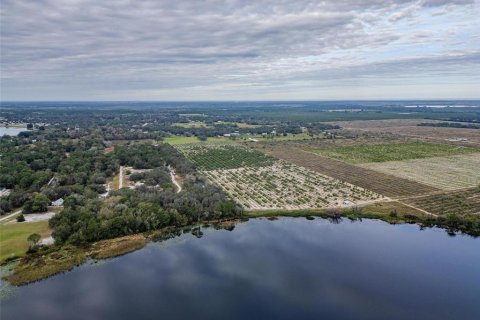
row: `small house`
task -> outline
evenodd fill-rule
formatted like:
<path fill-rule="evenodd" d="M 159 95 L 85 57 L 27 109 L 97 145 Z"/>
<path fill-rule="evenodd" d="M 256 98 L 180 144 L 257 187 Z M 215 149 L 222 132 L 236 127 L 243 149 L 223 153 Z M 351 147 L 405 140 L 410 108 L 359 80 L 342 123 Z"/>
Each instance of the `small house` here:
<path fill-rule="evenodd" d="M 54 201 L 52 201 L 51 205 L 57 207 L 63 206 L 64 201 L 63 198 L 60 198 Z"/>

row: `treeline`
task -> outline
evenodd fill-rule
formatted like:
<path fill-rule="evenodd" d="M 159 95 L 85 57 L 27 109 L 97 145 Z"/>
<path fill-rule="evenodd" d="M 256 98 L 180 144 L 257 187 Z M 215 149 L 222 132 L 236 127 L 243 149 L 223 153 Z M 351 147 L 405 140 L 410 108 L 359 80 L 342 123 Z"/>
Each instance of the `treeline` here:
<path fill-rule="evenodd" d="M 71 139 L 66 143 L 55 141 L 49 141 L 32 144 L 24 144 L 23 138 L 1 138 L 0 143 L 0 149 L 2 156 L 0 162 L 0 187 L 12 190 L 8 196 L 0 198 L 0 215 L 22 206 L 25 213 L 36 212 L 41 212 L 46 210 L 45 202 L 49 202 L 74 193 L 79 194 L 89 193 L 95 196 L 99 193 L 104 193 L 106 180 L 118 171 L 118 161 L 113 154 L 104 154 L 101 148 L 93 147 L 91 141 L 79 140 L 74 143 Z M 34 205 L 39 203 L 40 196 L 42 205 Z"/>
<path fill-rule="evenodd" d="M 118 237 L 134 233 L 149 231 L 168 226 L 184 226 L 198 221 L 215 219 L 239 217 L 242 213 L 242 209 L 229 199 L 227 195 L 217 187 L 210 185 L 202 186 L 196 186 L 192 183 L 187 183 L 183 192 L 177 193 L 146 188 L 141 191 L 137 190 L 123 189 L 117 192 L 110 198 L 103 202 L 97 199 L 90 199 L 79 196 L 69 196 L 65 201 L 63 211 L 52 218 L 50 224 L 56 242 L 61 244 L 66 243 L 78 244 L 105 239 Z"/>
<path fill-rule="evenodd" d="M 136 169 L 149 169 L 164 166 L 173 166 L 178 173 L 183 174 L 193 173 L 195 170 L 195 165 L 188 160 L 175 148 L 168 144 L 151 145 L 143 144 L 137 144 L 135 145 L 120 146 L 115 148 L 115 156 L 119 161 L 120 165 L 131 166 Z"/>
<path fill-rule="evenodd" d="M 455 122 L 441 122 L 437 123 L 420 123 L 416 125 L 419 126 L 439 127 L 457 128 L 472 129 L 480 129 L 480 125 L 474 124 L 463 123 Z"/>

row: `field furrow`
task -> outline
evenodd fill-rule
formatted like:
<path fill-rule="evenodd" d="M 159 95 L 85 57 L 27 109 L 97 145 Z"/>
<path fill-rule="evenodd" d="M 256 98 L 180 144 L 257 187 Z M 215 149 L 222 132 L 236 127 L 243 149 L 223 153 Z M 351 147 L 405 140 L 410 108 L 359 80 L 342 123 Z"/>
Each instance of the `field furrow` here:
<path fill-rule="evenodd" d="M 294 147 L 275 146 L 266 150 L 269 154 L 292 163 L 352 184 L 375 192 L 390 197 L 396 197 L 411 196 L 429 193 L 440 190 L 435 187 L 417 182 L 361 167 L 356 166 L 308 152 Z"/>
<path fill-rule="evenodd" d="M 431 158 L 425 159 L 418 159 L 402 161 L 392 161 L 381 163 L 370 163 L 361 165 L 362 167 L 398 177 L 404 179 L 408 179 L 417 181 L 421 183 L 446 190 L 452 190 L 477 186 L 480 184 L 480 153 L 473 154 Z"/>

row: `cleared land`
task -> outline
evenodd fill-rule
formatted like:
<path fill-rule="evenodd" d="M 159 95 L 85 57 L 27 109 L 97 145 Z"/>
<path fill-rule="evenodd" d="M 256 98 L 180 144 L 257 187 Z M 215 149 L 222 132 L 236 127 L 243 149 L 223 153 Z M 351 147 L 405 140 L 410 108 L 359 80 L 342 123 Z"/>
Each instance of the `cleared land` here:
<path fill-rule="evenodd" d="M 212 181 L 219 185 L 246 209 L 254 210 L 275 209 L 296 209 L 319 208 L 350 206 L 380 199 L 381 196 L 373 192 L 340 181 L 304 168 L 282 161 L 277 161 L 274 165 L 259 167 L 248 167 L 233 169 L 205 171 L 205 175 Z"/>
<path fill-rule="evenodd" d="M 389 143 L 385 144 L 359 145 L 332 147 L 317 149 L 309 149 L 308 151 L 314 152 L 325 156 L 354 164 L 374 162 L 399 161 L 413 159 L 420 159 L 439 156 L 447 156 L 461 154 L 466 154 L 478 151 L 476 148 L 460 147 L 447 144 L 437 144 L 421 142 L 410 142 L 408 143 Z"/>
<path fill-rule="evenodd" d="M 466 190 L 460 190 L 424 196 L 408 198 L 401 201 L 403 202 L 437 215 L 443 216 L 451 214 L 461 215 L 476 214 L 476 215 L 480 214 L 480 186 Z"/>
<path fill-rule="evenodd" d="M 10 224 L 0 224 L 0 262 L 12 256 L 24 256 L 29 246 L 26 238 L 33 233 L 37 233 L 41 235 L 42 238 L 50 236 L 51 232 L 48 225 L 48 221 L 41 221 L 37 222 L 26 222 Z"/>
<path fill-rule="evenodd" d="M 398 177 L 404 179 L 414 180 L 427 185 L 445 190 L 452 190 L 477 186 L 480 185 L 480 153 L 473 153 L 473 154 L 444 157 L 437 157 L 425 159 L 418 159 L 402 161 L 392 161 L 388 162 L 363 164 L 362 167 Z"/>
<path fill-rule="evenodd" d="M 181 123 L 175 123 L 171 125 L 173 126 L 187 128 L 212 128 L 205 123 L 206 122 L 196 121 L 191 121 L 193 122 Z"/>
<path fill-rule="evenodd" d="M 231 145 L 186 145 L 177 148 L 188 158 L 203 170 L 230 169 L 244 167 L 255 167 L 272 165 L 276 160 L 274 158 L 256 150 L 249 149 L 244 147 Z"/>
<path fill-rule="evenodd" d="M 417 126 L 417 124 L 429 122 L 434 123 L 438 123 L 439 121 L 420 119 L 397 119 L 395 120 L 365 120 L 336 122 L 335 124 L 339 125 L 344 129 L 355 132 L 388 133 L 406 137 L 421 139 L 425 141 L 436 142 L 445 142 L 454 138 L 462 138 L 467 140 L 454 143 L 461 145 L 480 146 L 480 135 L 476 130 L 460 128 L 431 127 L 421 126 Z"/>
<path fill-rule="evenodd" d="M 210 137 L 205 141 L 201 141 L 195 136 L 189 136 L 191 137 L 183 136 L 171 136 L 166 138 L 165 137 L 164 142 L 172 145 L 193 144 L 219 143 L 225 144 L 229 143 L 233 143 L 234 141 L 227 138 L 219 137 Z"/>
<path fill-rule="evenodd" d="M 404 179 L 365 168 L 360 167 L 305 151 L 297 148 L 278 145 L 265 150 L 272 155 L 295 164 L 332 177 L 375 192 L 390 197 L 410 196 L 431 193 L 440 189 L 410 180 Z"/>

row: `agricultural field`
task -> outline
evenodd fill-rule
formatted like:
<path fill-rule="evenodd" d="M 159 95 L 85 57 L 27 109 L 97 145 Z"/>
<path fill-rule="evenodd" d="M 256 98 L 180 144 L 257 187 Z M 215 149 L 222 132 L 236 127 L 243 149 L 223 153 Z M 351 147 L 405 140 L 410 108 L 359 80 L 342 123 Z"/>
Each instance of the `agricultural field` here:
<path fill-rule="evenodd" d="M 341 126 L 346 131 L 363 133 L 368 132 L 374 134 L 381 134 L 388 133 L 411 138 L 421 139 L 428 142 L 445 143 L 457 138 L 465 139 L 454 144 L 474 146 L 480 146 L 480 135 L 476 130 L 460 128 L 433 127 L 423 126 L 418 126 L 419 123 L 438 123 L 439 121 L 420 119 L 393 119 L 388 120 L 369 120 L 365 121 L 361 120 L 355 121 L 349 121 L 335 122 L 334 124 Z"/>
<path fill-rule="evenodd" d="M 354 164 L 365 163 L 373 163 L 391 161 L 397 161 L 415 159 L 420 159 L 441 156 L 446 156 L 462 154 L 466 154 L 480 151 L 476 148 L 466 147 L 462 147 L 446 144 L 437 144 L 422 142 L 409 142 L 407 143 L 366 144 L 346 146 L 330 147 L 318 149 L 313 148 L 308 151 L 320 154 L 332 158 Z"/>
<path fill-rule="evenodd" d="M 164 139 L 164 142 L 173 145 L 194 144 L 202 144 L 219 143 L 223 144 L 234 143 L 233 140 L 227 138 L 219 137 L 210 137 L 205 141 L 201 141 L 195 136 L 169 136 Z"/>
<path fill-rule="evenodd" d="M 436 157 L 425 159 L 418 159 L 402 161 L 392 161 L 388 162 L 363 164 L 362 167 L 398 177 L 404 179 L 414 180 L 427 185 L 445 190 L 452 190 L 477 186 L 480 185 L 480 153 L 474 153 L 472 154 L 444 157 Z"/>
<path fill-rule="evenodd" d="M 171 125 L 173 126 L 185 128 L 212 128 L 205 123 L 206 122 L 196 121 L 190 121 L 192 122 L 182 123 L 175 123 Z"/>
<path fill-rule="evenodd" d="M 332 177 L 375 192 L 388 197 L 398 197 L 420 195 L 440 190 L 435 187 L 421 183 L 361 167 L 352 165 L 341 161 L 325 157 L 290 146 L 284 145 L 275 145 L 265 149 L 266 152 L 278 158 L 283 159 L 292 163 Z"/>
<path fill-rule="evenodd" d="M 383 197 L 373 192 L 364 189 L 289 163 L 285 161 L 278 161 L 271 165 L 259 167 L 245 167 L 233 169 L 227 169 L 213 170 L 204 172 L 210 181 L 220 186 L 234 199 L 246 209 L 251 210 L 280 209 L 297 209 L 320 208 L 350 206 L 378 200 Z"/>
<path fill-rule="evenodd" d="M 230 169 L 244 167 L 254 167 L 267 166 L 271 165 L 276 161 L 273 157 L 266 155 L 259 151 L 246 148 L 241 146 L 231 145 L 184 145 L 178 148 L 183 154 L 203 170 Z"/>
<path fill-rule="evenodd" d="M 480 186 L 466 190 L 460 190 L 424 196 L 407 199 L 402 200 L 403 202 L 434 214 L 444 216 L 451 214 L 461 215 L 474 214 L 480 214 Z"/>

